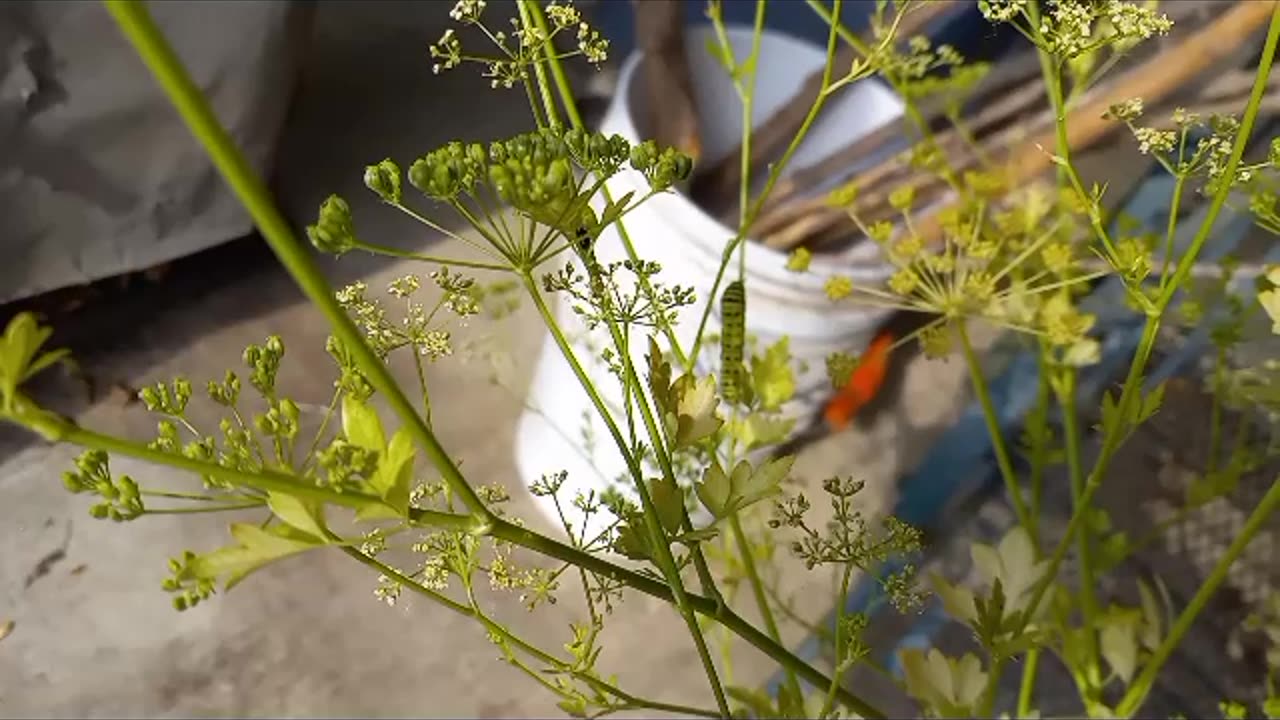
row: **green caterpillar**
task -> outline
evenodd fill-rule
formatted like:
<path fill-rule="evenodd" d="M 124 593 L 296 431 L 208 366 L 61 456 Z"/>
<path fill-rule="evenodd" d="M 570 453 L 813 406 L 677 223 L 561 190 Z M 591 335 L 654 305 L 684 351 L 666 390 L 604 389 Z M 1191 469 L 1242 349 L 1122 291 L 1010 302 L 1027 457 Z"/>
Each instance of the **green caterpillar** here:
<path fill-rule="evenodd" d="M 744 364 L 745 324 L 745 307 L 746 301 L 744 284 L 738 279 L 728 284 L 723 292 L 720 305 L 722 326 L 721 341 L 721 377 L 723 398 L 730 403 L 746 402 L 748 389 L 745 385 L 746 375 Z"/>

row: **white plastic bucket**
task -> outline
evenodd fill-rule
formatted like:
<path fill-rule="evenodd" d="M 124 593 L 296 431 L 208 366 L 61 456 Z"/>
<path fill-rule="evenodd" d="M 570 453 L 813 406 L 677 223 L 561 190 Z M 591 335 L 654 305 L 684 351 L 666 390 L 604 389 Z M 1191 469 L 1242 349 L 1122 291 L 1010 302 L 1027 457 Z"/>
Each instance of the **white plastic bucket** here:
<path fill-rule="evenodd" d="M 833 303 L 824 292 L 825 281 L 836 275 L 851 277 L 855 283 L 881 284 L 892 271 L 873 243 L 856 243 L 847 253 L 815 256 L 806 274 L 786 270 L 787 254 L 747 241 L 746 246 L 747 333 L 764 348 L 786 335 L 796 363 L 796 397 L 783 411 L 805 423 L 830 393 L 824 360 L 832 352 L 859 352 L 886 314 L 850 303 Z M 600 491 L 627 472 L 617 447 L 552 337 L 546 338 L 516 436 L 516 466 L 527 485 L 547 473 L 567 472 L 559 506 L 579 530 L 580 517 L 571 502 L 576 492 Z M 662 264 L 656 282 L 694 288 L 699 302 L 680 311 L 675 333 L 685 351 L 690 350 L 706 302 L 715 305 L 706 332 L 719 333 L 717 299 L 709 296 L 725 247 L 735 233 L 680 194 L 672 192 L 653 197 L 625 217 L 624 225 L 640 258 Z M 902 102 L 876 80 L 848 85 L 830 99 L 793 157 L 790 169 L 805 167 L 901 116 Z M 699 110 L 704 162 L 714 162 L 735 147 L 741 135 L 741 104 L 725 71 L 703 48 L 713 37 L 710 28 L 690 29 L 689 60 Z M 788 99 L 798 82 L 825 62 L 824 50 L 782 34 L 767 32 L 762 36 L 754 101 L 754 126 L 766 121 Z M 568 303 L 560 302 L 557 315 L 583 365 L 619 423 L 623 423 L 621 386 L 599 359 L 601 349 L 613 346 L 606 328 L 588 332 Z M 616 94 L 600 130 L 637 142 L 645 137 L 634 110 L 642 97 L 641 56 L 633 54 L 623 65 Z M 611 228 L 599 237 L 595 250 L 601 262 L 626 259 L 620 236 Z M 641 197 L 647 188 L 640 174 L 628 170 L 612 178 L 607 185 L 615 198 L 633 190 Z M 636 330 L 630 340 L 636 370 L 645 373 L 648 344 L 644 333 Z M 737 57 L 745 57 L 753 41 L 750 29 L 730 29 L 729 36 Z M 717 347 L 705 344 L 697 365 L 704 371 L 716 368 Z M 557 525 L 560 517 L 551 498 L 538 498 L 544 510 Z M 604 516 L 588 520 L 587 538 L 604 529 Z M 720 288 L 737 274 L 736 256 Z"/>

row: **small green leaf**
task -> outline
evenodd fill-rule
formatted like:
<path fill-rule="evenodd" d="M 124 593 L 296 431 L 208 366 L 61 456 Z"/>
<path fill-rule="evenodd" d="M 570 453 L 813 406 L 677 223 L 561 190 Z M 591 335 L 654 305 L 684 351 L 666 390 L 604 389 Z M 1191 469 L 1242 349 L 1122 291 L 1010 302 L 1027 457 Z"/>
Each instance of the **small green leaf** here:
<path fill-rule="evenodd" d="M 793 418 L 786 418 L 754 413 L 742 419 L 732 421 L 730 429 L 734 437 L 748 450 L 763 446 L 772 445 L 783 441 L 792 431 L 797 421 Z"/>
<path fill-rule="evenodd" d="M 1159 409 L 1162 405 L 1166 387 L 1166 384 L 1162 382 L 1158 385 L 1149 393 L 1142 398 L 1142 401 L 1138 408 L 1137 416 L 1134 420 L 1135 427 L 1149 420 Z"/>
<path fill-rule="evenodd" d="M 322 542 L 327 542 L 327 534 L 323 514 L 323 504 L 304 501 L 293 495 L 275 492 L 268 492 L 268 506 L 279 519 L 297 530 Z"/>
<path fill-rule="evenodd" d="M 795 456 L 789 455 L 769 460 L 752 472 L 745 480 L 738 480 L 734 485 L 734 495 L 740 499 L 740 507 L 744 507 L 781 491 L 780 484 L 786 477 L 794 464 Z M 733 480 L 739 477 L 739 471 L 736 467 Z"/>
<path fill-rule="evenodd" d="M 376 472 L 370 480 L 371 487 L 390 507 L 403 514 L 408 512 L 410 485 L 412 480 L 415 449 L 407 431 L 402 428 L 395 433 L 381 458 Z"/>
<path fill-rule="evenodd" d="M 650 496 L 662 525 L 668 534 L 674 534 L 679 530 L 684 513 L 684 496 L 677 484 L 672 480 L 665 478 L 654 478 L 649 481 Z"/>
<path fill-rule="evenodd" d="M 633 520 L 629 521 L 619 526 L 615 538 L 614 549 L 626 557 L 633 560 L 650 560 L 652 556 L 652 551 L 647 533 L 643 526 L 637 527 Z"/>
<path fill-rule="evenodd" d="M 759 398 L 761 407 L 766 410 L 776 410 L 793 397 L 795 392 L 795 379 L 791 364 L 791 356 L 789 350 L 789 339 L 784 336 L 766 350 L 763 356 L 753 356 L 751 360 L 751 377 L 756 396 Z"/>
<path fill-rule="evenodd" d="M 1269 720 L 1280 720 L 1280 697 L 1269 697 L 1263 702 L 1262 710 L 1265 717 Z"/>
<path fill-rule="evenodd" d="M 600 217 L 597 232 L 618 220 L 626 210 L 631 200 L 634 196 L 635 192 L 631 191 L 619 198 L 609 201 L 606 206 Z"/>
<path fill-rule="evenodd" d="M 1085 337 L 1070 345 L 1063 354 L 1062 359 L 1064 364 L 1076 368 L 1080 368 L 1096 364 L 1100 361 L 1101 351 L 1100 343 L 1095 338 Z"/>
<path fill-rule="evenodd" d="M 1101 409 L 1101 430 L 1106 435 L 1119 432 L 1121 420 L 1117 398 L 1109 391 L 1105 391 L 1102 396 Z"/>
<path fill-rule="evenodd" d="M 361 521 L 376 520 L 400 520 L 404 519 L 405 513 L 394 508 L 385 503 L 379 502 L 370 502 L 369 504 L 363 505 L 358 509 L 355 516 L 357 520 Z"/>
<path fill-rule="evenodd" d="M 649 351 L 647 355 L 649 370 L 649 387 L 655 403 L 662 411 L 670 412 L 674 410 L 670 401 L 671 397 L 671 369 L 655 339 L 651 335 L 648 339 L 649 343 Z"/>
<path fill-rule="evenodd" d="M 699 528 L 683 533 L 672 538 L 673 542 L 678 542 L 690 547 L 699 543 L 709 541 L 715 538 L 719 535 L 719 530 L 713 526 Z"/>
<path fill-rule="evenodd" d="M 61 349 L 40 354 L 40 350 L 53 333 L 52 328 L 40 325 L 33 314 L 21 311 L 10 320 L 0 341 L 0 401 L 8 411 L 16 400 L 18 386 L 54 363 L 66 360 L 69 354 L 67 350 Z"/>
<path fill-rule="evenodd" d="M 1104 658 L 1114 673 L 1127 685 L 1131 680 L 1136 669 L 1138 658 L 1138 647 L 1135 624 L 1130 618 L 1111 616 L 1103 620 L 1103 626 L 1099 635 L 1100 650 Z"/>
<path fill-rule="evenodd" d="M 931 583 L 936 593 L 942 601 L 944 610 L 953 618 L 968 624 L 976 620 L 977 612 L 974 593 L 969 589 L 959 585 L 954 585 L 945 580 L 942 576 L 935 573 L 930 576 Z"/>
<path fill-rule="evenodd" d="M 695 485 L 695 492 L 705 508 L 717 518 L 726 517 L 729 513 L 728 505 L 732 495 L 732 486 L 728 477 L 718 462 L 714 461 L 704 470 L 702 481 Z"/>
<path fill-rule="evenodd" d="M 709 55 L 719 63 L 727 74 L 734 75 L 736 63 L 730 49 L 724 46 L 713 36 L 709 36 L 705 41 L 704 46 Z"/>
<path fill-rule="evenodd" d="M 691 375 L 684 375 L 672 386 L 672 391 L 677 399 L 676 406 L 678 425 L 675 439 L 677 446 L 688 447 L 714 434 L 722 426 L 723 421 L 717 413 L 719 402 L 713 377 L 709 376 L 698 379 Z"/>
<path fill-rule="evenodd" d="M 797 692 L 792 691 L 787 683 L 783 683 L 778 687 L 777 708 L 777 717 L 786 718 L 803 718 L 807 716 L 804 705 L 804 697 Z"/>
<path fill-rule="evenodd" d="M 1268 316 L 1272 321 L 1272 334 L 1280 334 L 1280 290 L 1272 289 L 1268 289 L 1258 293 L 1257 298 L 1260 304 Z"/>
<path fill-rule="evenodd" d="M 349 443 L 380 454 L 386 450 L 386 442 L 382 426 L 375 411 L 371 405 L 347 395 L 343 397 L 343 432 Z"/>
<path fill-rule="evenodd" d="M 225 590 L 229 590 L 254 571 L 274 561 L 308 550 L 321 544 L 318 540 L 287 525 L 279 525 L 264 529 L 255 524 L 240 523 L 231 525 L 231 534 L 238 544 L 221 548 L 206 554 L 197 556 L 189 566 L 189 572 L 197 577 L 211 580 L 223 577 Z"/>
<path fill-rule="evenodd" d="M 978 656 L 967 653 L 957 661 L 953 661 L 951 669 L 953 701 L 960 708 L 972 708 L 979 699 L 987 684 L 987 674 L 983 669 Z"/>

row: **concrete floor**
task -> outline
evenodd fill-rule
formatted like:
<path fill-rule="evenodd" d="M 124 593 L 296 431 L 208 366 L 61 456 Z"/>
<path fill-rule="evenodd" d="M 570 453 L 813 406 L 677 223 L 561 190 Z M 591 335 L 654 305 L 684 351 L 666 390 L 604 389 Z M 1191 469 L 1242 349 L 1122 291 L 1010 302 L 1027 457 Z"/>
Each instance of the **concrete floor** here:
<path fill-rule="evenodd" d="M 4 429 L 0 438 L 0 622 L 14 620 L 14 631 L 0 643 L 0 716 L 538 716 L 559 715 L 550 696 L 501 662 L 479 626 L 412 598 L 391 609 L 374 599 L 372 575 L 339 553 L 316 552 L 280 564 L 192 612 L 174 613 L 160 587 L 167 558 L 187 549 L 207 550 L 225 543 L 225 518 L 150 518 L 122 526 L 90 519 L 83 499 L 65 493 L 58 478 L 74 454 L 73 448 L 47 446 Z M 347 196 L 365 233 L 402 248 L 426 247 L 446 255 L 458 250 L 381 207 L 359 185 L 363 165 L 386 156 L 405 158 L 456 137 L 484 139 L 523 129 L 523 96 L 481 91 L 474 76 L 431 76 L 425 46 L 439 34 L 440 4 L 401 4 L 395 20 L 345 4 L 321 4 L 317 41 L 326 51 L 311 61 L 297 109 L 284 138 L 278 188 L 289 216 L 302 224 L 329 191 Z M 214 267 L 199 293 L 171 281 L 78 349 L 83 367 L 102 389 L 118 382 L 139 386 L 181 373 L 201 381 L 238 366 L 243 347 L 278 332 L 288 345 L 284 387 L 298 402 L 321 406 L 328 400 L 333 374 L 323 347 L 327 329 L 321 317 L 304 304 L 289 278 L 260 252 L 252 249 Z M 490 384 L 487 366 L 454 359 L 429 368 L 441 438 L 475 482 L 505 484 L 513 494 L 512 512 L 540 524 L 514 473 L 512 434 L 533 367 L 515 361 L 508 390 Z M 872 506 L 890 498 L 889 481 L 956 412 L 964 389 L 955 363 L 912 367 L 902 410 L 889 412 L 871 430 L 838 436 L 804 453 L 796 474 L 812 482 L 838 471 L 869 479 Z M 706 687 L 690 643 L 674 611 L 633 594 L 614 612 L 601 662 L 630 692 L 707 705 Z M 43 391 L 84 424 L 147 439 L 155 426 L 146 412 L 111 392 L 86 405 L 72 384 L 55 382 Z M 568 641 L 568 621 L 584 616 L 576 595 L 566 590 L 563 602 L 530 616 L 510 597 L 488 599 L 516 631 L 545 648 Z M 513 358 L 532 357 L 544 334 L 527 307 L 499 326 L 476 321 L 469 332 L 498 338 Z M 324 265 L 336 283 L 362 277 L 375 288 L 415 267 L 360 256 Z M 831 605 L 825 578 L 784 562 L 785 584 L 815 618 Z M 772 670 L 757 654 L 743 650 L 735 665 L 738 683 L 750 684 Z M 163 476 L 152 468 L 118 459 L 113 468 L 146 482 Z M 371 72 L 363 62 L 371 53 L 395 73 Z"/>

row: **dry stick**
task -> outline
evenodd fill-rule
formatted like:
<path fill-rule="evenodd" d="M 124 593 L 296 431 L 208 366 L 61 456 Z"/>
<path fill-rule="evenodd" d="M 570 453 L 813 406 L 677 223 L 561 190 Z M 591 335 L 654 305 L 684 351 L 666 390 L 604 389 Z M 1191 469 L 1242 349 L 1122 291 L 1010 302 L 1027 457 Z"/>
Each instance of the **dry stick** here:
<path fill-rule="evenodd" d="M 813 248 L 832 240 L 849 236 L 848 216 L 850 208 L 832 206 L 824 196 L 818 196 L 795 203 L 785 216 L 780 215 L 778 224 L 762 227 L 759 236 L 766 246 L 777 249 L 788 249 L 802 244 Z M 899 214 L 889 206 L 889 196 L 896 187 L 911 185 L 914 189 L 914 205 L 921 206 L 944 195 L 950 188 L 939 175 L 927 174 L 913 178 L 915 169 L 894 159 L 858 176 L 858 186 L 874 188 L 861 194 L 851 209 L 863 222 L 869 223 L 892 218 Z M 1005 127 L 991 134 L 986 144 L 998 149 L 1007 149 L 1026 136 L 1029 125 L 1032 129 L 1051 128 L 1054 120 L 1049 110 L 1043 110 L 1031 119 L 1021 123 L 1005 122 Z M 980 156 L 962 143 L 957 134 L 948 138 L 943 150 L 951 156 L 950 165 L 953 171 L 962 172 L 979 164 Z"/>
<path fill-rule="evenodd" d="M 820 219 L 816 218 L 803 227 L 785 228 L 766 238 L 766 244 L 783 248 L 802 245 L 814 252 L 820 252 L 826 248 L 849 239 L 850 227 L 845 218 L 831 212 Z M 1247 94 L 1232 98 L 1223 97 L 1207 102 L 1201 97 L 1193 98 L 1184 109 L 1201 117 L 1220 115 L 1237 114 L 1248 100 Z M 859 219 L 866 223 L 892 219 L 899 214 L 886 205 L 884 194 L 876 197 L 879 203 L 875 208 L 856 208 Z M 927 203 L 945 193 L 949 188 L 935 177 L 916 193 L 916 204 Z M 1276 88 L 1263 98 L 1259 111 L 1261 115 L 1280 115 L 1280 83 Z M 1052 125 L 1052 117 L 1046 113 L 1027 123 L 1035 132 Z M 1026 132 L 1020 129 L 1004 133 L 993 144 L 1001 151 L 1008 151 L 1011 145 L 1004 136 L 1015 134 L 1023 137 Z M 1159 115 L 1168 115 L 1177 105 L 1165 104 L 1158 108 L 1149 108 L 1149 115 L 1153 118 Z M 1170 129 L 1176 127 L 1170 118 L 1151 122 L 1151 127 Z M 967 157 L 953 166 L 963 171 L 976 164 L 974 157 Z M 1206 272 L 1194 267 L 1192 272 L 1198 277 Z M 807 232 L 807 237 L 798 237 Z"/>
<path fill-rule="evenodd" d="M 1201 72 L 1238 51 L 1240 40 L 1256 31 L 1271 15 L 1271 3 L 1238 2 L 1207 26 L 1190 35 L 1170 51 L 1163 52 L 1095 93 L 1089 93 L 1070 115 L 1072 121 L 1067 124 L 1067 145 L 1075 150 L 1087 147 L 1122 125 L 1103 116 L 1110 106 L 1135 97 L 1144 97 L 1154 102 L 1166 97 Z M 1049 169 L 1053 162 L 1052 150 L 1056 145 L 1056 126 L 1040 130 L 1031 139 L 1012 147 L 1005 177 L 1011 185 L 1024 182 Z M 935 241 L 941 232 L 939 210 L 916 221 L 915 230 L 925 242 Z M 771 241 L 770 246 L 779 249 L 788 249 L 802 243 L 806 238 L 788 233 L 787 244 Z M 828 223 L 809 223 L 817 231 L 829 228 L 843 213 L 835 211 L 827 213 Z"/>
<path fill-rule="evenodd" d="M 696 104 L 686 50 L 682 12 L 683 4 L 676 0 L 633 0 L 637 44 L 644 55 L 643 72 L 648 99 L 648 120 L 653 131 L 653 139 L 661 145 L 675 147 L 695 158 L 700 157 L 701 143 Z"/>
<path fill-rule="evenodd" d="M 812 206 L 788 207 L 795 197 L 804 195 L 835 177 L 848 174 L 847 169 L 861 159 L 874 153 L 890 141 L 911 133 L 911 125 L 907 119 L 886 125 L 833 153 L 815 164 L 799 169 L 778 183 L 762 209 L 757 227 L 777 227 L 780 219 L 793 217 L 811 210 Z M 1032 108 L 1043 100 L 1044 94 L 1038 66 L 1032 67 L 1029 72 L 977 94 L 971 102 L 983 108 L 974 117 L 966 122 L 967 129 L 976 137 L 980 137 Z M 935 142 L 943 151 L 965 145 L 959 130 L 951 128 L 936 133 Z M 869 185 L 881 179 L 892 165 L 904 165 L 899 157 L 893 157 L 868 170 L 877 180 L 866 179 L 863 184 Z M 931 125 L 946 115 L 942 109 L 932 109 L 926 116 Z"/>
<path fill-rule="evenodd" d="M 903 126 L 895 124 L 886 126 L 839 151 L 823 161 L 798 171 L 786 181 L 780 183 L 773 196 L 782 198 L 768 210 L 762 212 L 756 227 L 758 236 L 768 236 L 805 218 L 829 208 L 825 196 L 806 195 L 795 201 L 795 196 L 809 191 L 858 159 L 875 150 L 886 138 L 900 135 Z M 977 137 L 989 135 L 998 127 L 1008 127 L 1012 122 L 1032 110 L 1043 95 L 1038 73 L 1034 78 L 983 109 L 966 125 L 970 132 Z M 915 171 L 900 155 L 887 159 L 858 175 L 857 182 L 860 187 L 872 187 L 904 180 Z M 970 152 L 960 131 L 953 129 L 938 134 L 934 139 L 938 149 L 948 155 Z"/>
<path fill-rule="evenodd" d="M 749 168 L 752 177 L 757 176 L 762 166 L 780 154 L 799 130 L 811 106 L 823 89 L 823 71 L 819 69 L 807 76 L 796 92 L 782 104 L 774 116 L 752 132 Z M 726 157 L 698 174 L 693 180 L 691 194 L 695 201 L 713 215 L 737 215 L 737 208 L 730 207 L 738 202 L 741 177 L 742 147 L 740 142 Z M 919 6 L 916 10 L 903 16 L 898 27 L 899 37 L 909 37 L 942 13 L 961 5 L 953 0 L 933 0 Z M 838 52 L 832 67 L 850 68 L 858 57 L 857 51 L 845 44 Z M 867 32 L 863 34 L 863 41 L 869 44 L 875 40 Z"/>

